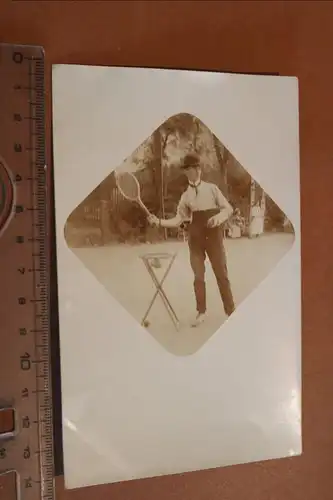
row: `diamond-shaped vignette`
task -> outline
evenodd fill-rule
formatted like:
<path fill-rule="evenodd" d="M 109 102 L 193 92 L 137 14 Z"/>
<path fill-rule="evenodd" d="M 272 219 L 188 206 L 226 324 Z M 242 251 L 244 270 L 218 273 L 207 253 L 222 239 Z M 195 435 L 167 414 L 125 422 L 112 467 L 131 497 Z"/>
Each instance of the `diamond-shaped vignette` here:
<path fill-rule="evenodd" d="M 65 238 L 68 245 L 80 260 L 123 307 L 162 345 L 170 352 L 179 355 L 188 355 L 197 351 L 221 326 L 227 318 L 212 267 L 206 257 L 205 274 L 207 302 L 207 312 L 204 322 L 194 328 L 190 325 L 196 312 L 193 276 L 188 241 L 188 227 L 168 229 L 153 227 L 148 223 L 146 213 L 139 205 L 124 198 L 117 186 L 114 170 L 78 206 L 68 217 L 65 227 Z M 180 166 L 185 155 L 195 153 L 200 160 L 203 182 L 214 184 L 231 205 L 234 211 L 227 224 L 223 225 L 224 245 L 227 258 L 227 269 L 236 308 L 274 268 L 279 261 L 290 249 L 294 240 L 294 230 L 291 223 L 282 211 L 255 181 L 245 169 L 201 121 L 193 115 L 182 113 L 169 118 L 116 169 L 116 173 L 127 172 L 133 173 L 140 185 L 142 201 L 149 211 L 160 218 L 174 218 L 181 195 L 188 188 L 188 180 Z M 157 285 L 164 278 L 161 294 Z M 172 320 L 172 309 L 180 323 Z"/>

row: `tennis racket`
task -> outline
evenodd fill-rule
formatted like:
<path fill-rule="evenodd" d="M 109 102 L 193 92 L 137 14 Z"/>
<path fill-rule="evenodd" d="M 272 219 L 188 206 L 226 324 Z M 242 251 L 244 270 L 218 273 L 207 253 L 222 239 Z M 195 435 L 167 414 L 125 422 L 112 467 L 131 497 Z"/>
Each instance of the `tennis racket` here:
<path fill-rule="evenodd" d="M 123 197 L 129 201 L 137 203 L 145 212 L 149 217 L 151 214 L 148 209 L 144 204 L 141 199 L 140 190 L 140 185 L 136 177 L 132 173 L 126 172 L 122 172 L 124 173 L 119 173 L 115 175 L 116 183 L 119 190 Z"/>

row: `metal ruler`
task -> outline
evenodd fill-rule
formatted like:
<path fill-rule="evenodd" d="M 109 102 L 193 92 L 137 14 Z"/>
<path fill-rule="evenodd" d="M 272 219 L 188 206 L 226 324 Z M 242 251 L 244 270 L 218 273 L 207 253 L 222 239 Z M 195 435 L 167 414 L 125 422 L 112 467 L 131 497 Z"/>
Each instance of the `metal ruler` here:
<path fill-rule="evenodd" d="M 50 366 L 49 305 L 49 263 L 45 149 L 44 88 L 44 55 L 41 47 L 4 45 L 0 49 L 0 296 L 0 500 L 16 499 L 29 500 L 54 500 L 53 445 L 52 402 Z"/>

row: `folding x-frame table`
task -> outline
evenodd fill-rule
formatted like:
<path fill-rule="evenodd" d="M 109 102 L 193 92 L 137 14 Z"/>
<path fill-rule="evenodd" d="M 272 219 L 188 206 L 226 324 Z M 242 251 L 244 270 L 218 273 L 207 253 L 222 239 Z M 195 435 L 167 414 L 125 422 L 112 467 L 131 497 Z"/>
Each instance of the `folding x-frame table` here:
<path fill-rule="evenodd" d="M 156 290 L 153 296 L 141 323 L 144 326 L 146 326 L 147 318 L 158 295 L 160 296 L 167 311 L 177 331 L 179 328 L 179 320 L 176 313 L 163 289 L 163 285 L 171 269 L 177 255 L 176 253 L 148 253 L 140 256 L 156 288 Z M 159 280 L 154 271 L 155 268 L 161 267 L 161 261 L 169 261 L 164 274 L 163 277 Z"/>

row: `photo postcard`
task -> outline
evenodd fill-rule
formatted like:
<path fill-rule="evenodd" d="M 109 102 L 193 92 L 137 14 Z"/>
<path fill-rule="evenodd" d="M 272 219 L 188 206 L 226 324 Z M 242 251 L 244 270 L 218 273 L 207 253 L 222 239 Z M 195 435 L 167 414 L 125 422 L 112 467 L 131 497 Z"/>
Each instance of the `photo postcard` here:
<path fill-rule="evenodd" d="M 196 71 L 57 65 L 53 67 L 53 134 L 59 300 L 65 479 L 68 488 L 163 475 L 301 454 L 300 359 L 301 335 L 298 89 L 297 78 L 230 74 Z"/>

